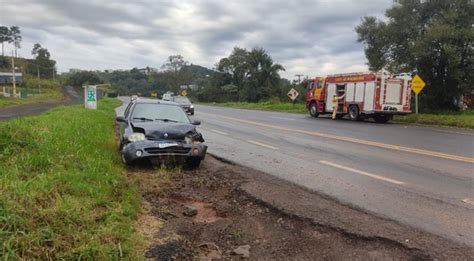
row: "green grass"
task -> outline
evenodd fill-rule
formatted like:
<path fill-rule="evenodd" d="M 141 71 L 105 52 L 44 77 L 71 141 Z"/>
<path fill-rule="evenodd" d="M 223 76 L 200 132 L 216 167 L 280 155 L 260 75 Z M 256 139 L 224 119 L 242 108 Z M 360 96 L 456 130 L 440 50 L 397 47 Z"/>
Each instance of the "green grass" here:
<path fill-rule="evenodd" d="M 396 122 L 413 123 L 433 125 L 447 126 L 463 128 L 469 128 L 474 129 L 474 110 L 463 112 L 444 112 L 429 114 L 412 114 L 404 116 L 395 116 L 394 121 Z"/>
<path fill-rule="evenodd" d="M 63 98 L 64 96 L 61 89 L 60 84 L 56 81 L 45 79 L 40 79 L 39 82 L 36 78 L 26 77 L 25 82 L 21 85 L 17 87 L 17 91 L 21 91 L 27 89 L 35 93 L 39 92 L 38 85 L 42 86 L 41 87 L 41 94 L 24 98 L 10 98 L 4 97 L 0 95 L 0 107 L 19 105 L 26 104 L 59 100 Z M 0 94 L 4 87 L 10 89 L 12 88 L 11 84 L 10 86 L 0 86 Z"/>
<path fill-rule="evenodd" d="M 29 117 L 0 123 L 0 258 L 6 260 L 14 259 L 35 260 L 61 259 L 66 260 L 91 259 L 96 260 L 114 260 L 123 257 L 129 259 L 139 259 L 142 254 L 136 252 L 142 240 L 135 231 L 133 224 L 140 209 L 140 197 L 135 186 L 127 180 L 118 152 L 114 130 L 114 108 L 121 103 L 115 99 L 106 99 L 99 102 L 97 110 L 86 110 L 80 106 L 58 107 L 36 117 Z"/>
<path fill-rule="evenodd" d="M 226 102 L 224 103 L 202 103 L 200 104 L 215 106 L 231 107 L 235 108 L 250 109 L 256 110 L 277 111 L 283 112 L 300 113 L 307 113 L 304 103 L 298 103 L 294 104 L 289 102 L 285 103 L 286 102 L 261 102 L 257 103 L 241 102 Z"/>
<path fill-rule="evenodd" d="M 41 94 L 35 96 L 31 96 L 24 98 L 9 98 L 0 96 L 0 107 L 10 106 L 17 105 L 28 104 L 42 102 L 52 101 L 59 100 L 63 98 L 63 94 L 61 91 L 54 89 L 44 89 Z"/>
<path fill-rule="evenodd" d="M 394 116 L 394 122 L 415 123 L 422 124 L 468 128 L 474 129 L 474 110 L 463 112 L 444 112 L 429 114 L 412 114 L 404 116 Z M 292 103 L 272 102 L 249 103 L 247 102 L 226 102 L 224 103 L 198 103 L 201 104 L 215 106 L 231 107 L 236 108 L 259 110 L 274 111 L 297 113 L 307 113 L 304 103 L 296 103 L 294 106 Z"/>

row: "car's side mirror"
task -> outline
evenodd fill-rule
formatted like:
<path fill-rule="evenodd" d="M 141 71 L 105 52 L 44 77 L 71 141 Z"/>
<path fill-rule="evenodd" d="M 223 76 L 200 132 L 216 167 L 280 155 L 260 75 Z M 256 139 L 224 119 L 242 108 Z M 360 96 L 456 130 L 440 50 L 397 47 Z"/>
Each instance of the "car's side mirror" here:
<path fill-rule="evenodd" d="M 117 122 L 126 122 L 125 117 L 123 116 L 117 116 L 116 119 Z"/>
<path fill-rule="evenodd" d="M 201 121 L 197 120 L 192 121 L 192 124 L 195 125 L 200 125 L 201 123 Z"/>

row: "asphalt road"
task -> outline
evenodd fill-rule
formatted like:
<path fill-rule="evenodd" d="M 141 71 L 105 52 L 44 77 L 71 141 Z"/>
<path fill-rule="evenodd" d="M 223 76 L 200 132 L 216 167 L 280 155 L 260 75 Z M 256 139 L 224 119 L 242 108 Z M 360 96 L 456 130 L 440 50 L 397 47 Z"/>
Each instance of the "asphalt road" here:
<path fill-rule="evenodd" d="M 333 121 L 327 118 L 311 119 L 308 115 L 235 109 L 197 105 L 195 118 L 202 121 L 200 128 L 209 147 L 208 152 L 220 157 L 273 175 L 337 199 L 342 202 L 382 216 L 474 247 L 474 131 L 465 130 L 395 124 L 380 124 L 342 120 Z"/>

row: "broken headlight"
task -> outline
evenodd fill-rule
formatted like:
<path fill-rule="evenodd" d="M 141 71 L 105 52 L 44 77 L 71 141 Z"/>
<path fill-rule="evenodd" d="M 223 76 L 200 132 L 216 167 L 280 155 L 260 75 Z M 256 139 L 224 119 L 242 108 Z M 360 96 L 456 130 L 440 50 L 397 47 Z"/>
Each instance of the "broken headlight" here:
<path fill-rule="evenodd" d="M 133 142 L 144 141 L 145 139 L 145 135 L 142 133 L 135 133 L 131 134 L 128 138 L 129 141 L 133 143 Z"/>
<path fill-rule="evenodd" d="M 194 139 L 193 137 L 189 136 L 185 136 L 185 143 L 188 144 L 196 144 L 201 143 L 201 142 Z"/>

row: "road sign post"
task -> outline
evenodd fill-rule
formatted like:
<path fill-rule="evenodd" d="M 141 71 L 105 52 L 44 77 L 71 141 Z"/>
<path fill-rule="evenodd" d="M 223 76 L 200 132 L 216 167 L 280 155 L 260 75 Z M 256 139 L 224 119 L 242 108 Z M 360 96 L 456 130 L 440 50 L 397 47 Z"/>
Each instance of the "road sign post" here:
<path fill-rule="evenodd" d="M 293 104 L 294 107 L 296 100 L 296 99 L 298 96 L 299 94 L 293 87 L 287 94 L 288 97 L 292 100 Z"/>
<path fill-rule="evenodd" d="M 418 95 L 423 89 L 426 85 L 424 81 L 422 79 L 417 73 L 413 78 L 411 88 L 414 93 L 415 93 L 415 111 L 417 115 L 418 113 Z"/>

